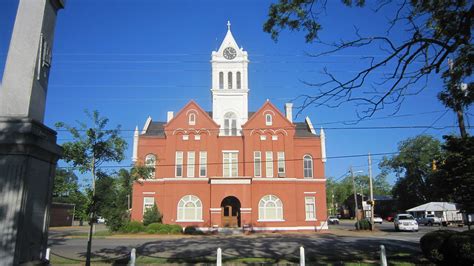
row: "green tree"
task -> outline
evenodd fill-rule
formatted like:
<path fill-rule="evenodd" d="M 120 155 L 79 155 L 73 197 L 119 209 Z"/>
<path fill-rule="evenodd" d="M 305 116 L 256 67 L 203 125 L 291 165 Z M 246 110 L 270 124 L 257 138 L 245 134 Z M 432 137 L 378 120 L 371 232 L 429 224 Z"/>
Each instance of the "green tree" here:
<path fill-rule="evenodd" d="M 74 217 L 82 222 L 83 220 L 87 220 L 88 211 L 89 205 L 89 200 L 85 194 L 79 188 L 78 181 L 77 177 L 73 171 L 57 168 L 56 173 L 54 180 L 53 190 L 52 194 L 53 202 L 59 202 L 64 203 L 75 204 Z"/>
<path fill-rule="evenodd" d="M 398 208 L 404 210 L 427 202 L 439 198 L 437 197 L 432 176 L 433 170 L 432 166 L 434 160 L 440 157 L 442 153 L 441 142 L 428 135 L 421 135 L 401 142 L 398 147 L 399 153 L 389 158 L 385 157 L 379 165 L 384 173 L 388 173 L 392 172 L 396 174 L 398 178 L 392 190 L 393 195 L 399 205 Z"/>
<path fill-rule="evenodd" d="M 446 142 L 443 145 L 443 149 L 445 153 L 438 161 L 437 165 L 439 165 L 435 171 L 434 177 L 436 188 L 445 200 L 452 200 L 455 202 L 460 204 L 461 211 L 467 214 L 474 214 L 474 137 L 470 136 L 463 138 L 458 138 L 454 136 L 443 136 Z"/>
<path fill-rule="evenodd" d="M 90 266 L 90 261 L 92 238 L 92 233 L 93 225 L 98 217 L 95 216 L 97 203 L 95 195 L 95 188 L 96 178 L 101 176 L 101 172 L 99 168 L 104 162 L 121 162 L 124 158 L 124 151 L 127 145 L 125 141 L 120 135 L 120 126 L 114 129 L 107 129 L 108 119 L 100 116 L 98 111 L 89 112 L 85 111 L 86 114 L 93 124 L 90 126 L 82 122 L 78 122 L 78 127 L 74 127 L 61 122 L 56 123 L 57 129 L 66 129 L 72 136 L 75 141 L 65 142 L 62 146 L 64 150 L 63 158 L 66 162 L 71 164 L 75 167 L 82 173 L 92 173 L 92 186 L 91 190 L 92 194 L 89 223 L 90 227 L 86 258 L 86 265 Z"/>
<path fill-rule="evenodd" d="M 308 85 L 313 86 L 317 89 L 315 95 L 304 95 L 302 108 L 312 105 L 319 106 L 324 105 L 339 106 L 345 102 L 355 102 L 360 109 L 358 113 L 361 118 L 368 117 L 388 105 L 394 105 L 398 108 L 405 97 L 425 88 L 429 79 L 440 73 L 445 82 L 445 89 L 439 93 L 439 97 L 443 103 L 457 113 L 460 130 L 463 137 L 467 135 L 464 124 L 463 111 L 474 101 L 474 84 L 471 80 L 464 91 L 459 90 L 461 82 L 468 80 L 472 73 L 474 57 L 474 47 L 472 42 L 474 2 L 461 0 L 441 1 L 413 0 L 409 1 L 373 1 L 373 10 L 390 14 L 386 33 L 381 35 L 364 36 L 357 28 L 352 39 L 336 41 L 322 41 L 318 34 L 324 28 L 320 23 L 321 16 L 325 13 L 327 0 L 280 0 L 270 6 L 267 20 L 262 29 L 269 33 L 274 40 L 278 40 L 281 31 L 288 29 L 292 31 L 305 31 L 305 42 L 320 44 L 324 51 L 312 56 L 321 56 L 339 52 L 346 49 L 357 48 L 364 50 L 378 49 L 382 55 L 381 57 L 365 57 L 367 65 L 348 78 L 339 79 L 337 74 L 324 70 L 328 79 L 319 83 L 304 82 Z M 364 0 L 341 0 L 343 5 L 362 7 L 366 4 Z M 451 68 L 446 67 L 448 58 L 453 59 Z M 396 33 L 402 33 L 408 37 L 400 38 Z M 388 74 L 377 77 L 379 71 Z"/>
<path fill-rule="evenodd" d="M 144 214 L 143 217 L 143 225 L 147 226 L 148 225 L 152 223 L 161 223 L 162 221 L 162 216 L 158 209 L 156 202 L 153 206 L 153 207 L 146 209 Z"/>

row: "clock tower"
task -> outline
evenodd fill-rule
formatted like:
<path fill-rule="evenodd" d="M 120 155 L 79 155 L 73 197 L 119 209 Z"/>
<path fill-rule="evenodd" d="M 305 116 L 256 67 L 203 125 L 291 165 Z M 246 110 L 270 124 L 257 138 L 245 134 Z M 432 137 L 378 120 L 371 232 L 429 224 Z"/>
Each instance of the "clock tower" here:
<path fill-rule="evenodd" d="M 248 61 L 249 63 L 247 52 L 243 48 L 239 48 L 230 30 L 230 22 L 227 23 L 228 28 L 227 33 L 218 51 L 213 51 L 211 63 L 212 65 L 212 86 L 211 90 L 212 96 L 212 119 L 221 126 L 220 136 L 241 136 L 241 125 L 245 123 L 248 119 Z"/>

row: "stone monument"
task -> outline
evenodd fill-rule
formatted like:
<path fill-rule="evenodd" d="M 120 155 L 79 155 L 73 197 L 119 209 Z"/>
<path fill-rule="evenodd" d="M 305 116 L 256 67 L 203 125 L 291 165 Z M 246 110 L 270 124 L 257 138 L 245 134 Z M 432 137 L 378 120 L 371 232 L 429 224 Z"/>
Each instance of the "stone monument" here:
<path fill-rule="evenodd" d="M 64 8 L 64 0 L 20 0 L 6 62 L 0 94 L 0 265 L 37 264 L 44 258 L 47 245 L 49 217 L 49 208 L 51 201 L 51 193 L 57 160 L 61 154 L 62 150 L 56 143 L 56 132 L 43 125 L 46 97 L 48 85 L 49 71 L 51 67 L 53 38 L 56 18 L 58 10 Z"/>

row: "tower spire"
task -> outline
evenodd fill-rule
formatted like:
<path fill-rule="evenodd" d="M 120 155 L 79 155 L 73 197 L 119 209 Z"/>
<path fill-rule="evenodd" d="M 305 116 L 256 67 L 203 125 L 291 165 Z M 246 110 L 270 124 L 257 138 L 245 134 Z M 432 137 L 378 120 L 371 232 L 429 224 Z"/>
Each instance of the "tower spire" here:
<path fill-rule="evenodd" d="M 228 31 L 230 31 L 230 28 L 231 24 L 229 20 L 228 21 L 227 23 Z"/>

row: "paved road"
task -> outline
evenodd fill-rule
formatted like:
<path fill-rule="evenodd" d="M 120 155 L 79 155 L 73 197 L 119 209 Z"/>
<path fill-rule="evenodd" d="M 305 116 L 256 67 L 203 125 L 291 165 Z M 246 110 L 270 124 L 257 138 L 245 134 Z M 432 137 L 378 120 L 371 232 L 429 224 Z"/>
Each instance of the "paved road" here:
<path fill-rule="evenodd" d="M 385 245 L 389 257 L 395 254 L 405 253 L 410 258 L 401 258 L 412 262 L 411 257 L 422 257 L 419 248 L 419 239 L 426 232 L 440 229 L 436 227 L 420 227 L 420 232 L 394 232 L 392 223 L 385 223 L 378 227 L 380 231 L 374 232 L 353 232 L 353 221 L 344 221 L 339 225 L 331 225 L 328 233 L 297 233 L 289 234 L 285 233 L 241 235 L 226 236 L 222 235 L 206 236 L 157 236 L 111 237 L 94 239 L 92 249 L 95 260 L 115 260 L 128 255 L 132 248 L 136 248 L 139 256 L 165 259 L 168 263 L 186 263 L 194 260 L 211 262 L 215 260 L 217 247 L 223 248 L 223 258 L 272 258 L 276 262 L 286 259 L 292 261 L 298 261 L 300 245 L 305 247 L 307 260 L 322 263 L 331 263 L 339 261 L 374 261 L 378 258 L 379 245 Z M 66 230 L 51 229 L 49 244 L 53 254 L 66 258 L 84 261 L 87 238 L 69 238 Z M 87 231 L 75 228 L 73 230 Z M 462 230 L 457 228 L 450 229 Z"/>

